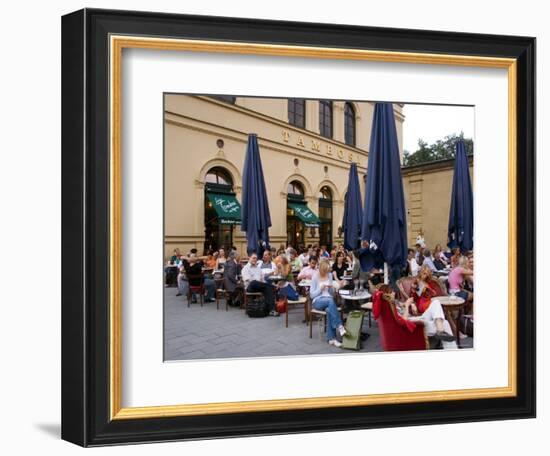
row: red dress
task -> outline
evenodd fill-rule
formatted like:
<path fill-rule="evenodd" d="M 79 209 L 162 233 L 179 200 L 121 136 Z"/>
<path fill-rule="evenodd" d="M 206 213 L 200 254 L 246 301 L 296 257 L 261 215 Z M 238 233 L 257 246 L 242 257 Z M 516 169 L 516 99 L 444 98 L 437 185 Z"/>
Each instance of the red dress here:
<path fill-rule="evenodd" d="M 430 307 L 432 297 L 436 295 L 435 290 L 428 284 L 426 284 L 425 287 L 420 296 L 414 291 L 412 292 L 414 301 L 417 308 L 420 314 L 422 314 Z"/>

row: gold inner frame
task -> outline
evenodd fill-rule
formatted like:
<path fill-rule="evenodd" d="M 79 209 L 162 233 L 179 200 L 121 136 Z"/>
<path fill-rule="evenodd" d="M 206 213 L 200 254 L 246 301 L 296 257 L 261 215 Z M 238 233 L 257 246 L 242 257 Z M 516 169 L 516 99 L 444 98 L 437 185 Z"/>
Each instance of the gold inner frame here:
<path fill-rule="evenodd" d="M 231 42 L 175 39 L 111 35 L 110 41 L 110 237 L 110 419 L 133 419 L 266 411 L 320 408 L 343 406 L 359 406 L 383 404 L 512 397 L 517 395 L 517 338 L 516 334 L 517 302 L 516 274 L 517 268 L 516 243 L 517 238 L 516 219 L 516 175 L 517 59 L 473 56 L 399 52 Z M 438 391 L 285 399 L 162 406 L 132 407 L 123 408 L 121 403 L 122 391 L 122 335 L 122 275 L 121 236 L 122 230 L 121 185 L 121 104 L 122 82 L 121 76 L 122 52 L 126 48 L 279 56 L 330 59 L 335 59 L 496 68 L 508 69 L 508 180 L 509 184 L 508 205 L 508 262 L 509 266 L 508 309 L 508 385 L 504 387 Z"/>

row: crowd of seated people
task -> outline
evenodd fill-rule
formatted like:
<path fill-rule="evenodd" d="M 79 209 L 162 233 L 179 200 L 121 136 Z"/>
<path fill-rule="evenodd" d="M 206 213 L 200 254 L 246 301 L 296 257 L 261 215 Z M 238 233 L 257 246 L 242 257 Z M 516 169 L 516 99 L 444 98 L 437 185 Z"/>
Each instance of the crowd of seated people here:
<path fill-rule="evenodd" d="M 343 327 L 336 306 L 335 290 L 339 288 L 352 288 L 359 282 L 382 302 L 390 302 L 397 311 L 399 318 L 411 322 L 422 321 L 427 336 L 440 339 L 444 348 L 454 348 L 456 344 L 440 303 L 431 287 L 436 275 L 447 280 L 447 293 L 464 298 L 466 313 L 473 313 L 474 290 L 473 285 L 473 252 L 461 252 L 460 248 L 444 250 L 439 243 L 432 250 L 422 242 L 409 249 L 406 263 L 396 276 L 416 278 L 411 287 L 411 298 L 406 298 L 401 295 L 394 281 L 390 279 L 390 288 L 383 282 L 388 278 L 381 269 L 362 270 L 359 250 L 346 250 L 341 243 L 329 250 L 326 245 L 299 246 L 297 250 L 287 245 L 265 249 L 260 258 L 253 252 L 242 266 L 236 247 L 207 252 L 205 256 L 199 256 L 196 249 L 191 249 L 187 255 L 182 255 L 177 248 L 168 261 L 165 271 L 168 277 L 177 267 L 177 296 L 188 295 L 189 286 L 193 287 L 202 273 L 206 303 L 214 300 L 216 287 L 224 287 L 229 305 L 239 305 L 243 292 L 255 292 L 263 294 L 270 316 L 278 316 L 276 300 L 280 298 L 297 299 L 297 286 L 302 280 L 310 281 L 309 293 L 313 308 L 327 311 L 327 342 L 338 347 Z M 223 269 L 223 279 L 215 281 L 212 275 Z M 392 279 L 395 271 L 390 271 Z M 197 296 L 191 296 L 194 302 Z"/>

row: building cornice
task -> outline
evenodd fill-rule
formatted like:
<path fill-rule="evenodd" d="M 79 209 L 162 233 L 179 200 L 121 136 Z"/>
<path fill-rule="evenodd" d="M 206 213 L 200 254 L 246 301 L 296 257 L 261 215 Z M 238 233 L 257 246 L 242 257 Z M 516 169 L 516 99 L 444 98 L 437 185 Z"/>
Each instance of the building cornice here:
<path fill-rule="evenodd" d="M 242 131 L 196 119 L 180 114 L 168 111 L 165 111 L 165 122 L 172 125 L 208 134 L 215 137 L 229 139 L 246 144 L 248 136 L 247 132 Z M 282 142 L 280 143 L 258 135 L 261 147 L 267 149 L 286 154 L 290 156 L 316 160 L 328 165 L 345 169 L 349 169 L 349 161 L 333 158 L 325 154 L 316 153 L 303 148 L 298 147 Z M 359 152 L 364 159 L 364 164 L 358 162 L 358 169 L 366 173 L 366 161 L 368 157 L 363 150 L 354 149 L 353 152 Z M 347 147 L 340 148 L 347 151 L 352 149 Z"/>

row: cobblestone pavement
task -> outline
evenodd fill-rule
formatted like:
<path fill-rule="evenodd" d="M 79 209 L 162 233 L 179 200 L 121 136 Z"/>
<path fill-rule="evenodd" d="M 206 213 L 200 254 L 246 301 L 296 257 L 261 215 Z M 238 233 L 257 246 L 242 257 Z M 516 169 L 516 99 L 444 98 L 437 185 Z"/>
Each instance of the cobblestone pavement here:
<path fill-rule="evenodd" d="M 341 349 L 327 344 L 322 328 L 316 321 L 313 325 L 313 339 L 309 338 L 308 326 L 304 323 L 304 312 L 302 307 L 290 308 L 289 327 L 285 328 L 285 316 L 260 318 L 249 318 L 242 309 L 230 307 L 226 312 L 224 300 L 220 302 L 220 309 L 216 310 L 216 303 L 192 304 L 188 308 L 186 296 L 176 296 L 177 288 L 165 288 L 164 313 L 164 357 L 166 361 L 180 360 L 271 356 L 354 353 L 354 351 Z M 382 351 L 376 322 L 372 319 L 372 326 L 368 327 L 368 316 L 364 318 L 363 331 L 369 333 L 370 337 L 362 343 L 361 352 L 373 352 Z M 471 346 L 471 340 L 464 340 L 463 345 Z"/>
<path fill-rule="evenodd" d="M 165 288 L 164 315 L 165 333 L 164 348 L 164 357 L 165 361 L 174 360 L 253 357 L 270 356 L 353 353 L 351 350 L 345 350 L 328 345 L 321 327 L 317 322 L 313 322 L 313 338 L 309 339 L 309 328 L 304 322 L 304 312 L 302 307 L 290 308 L 288 329 L 285 325 L 285 317 L 283 313 L 279 317 L 249 318 L 242 309 L 231 307 L 226 311 L 224 301 L 220 301 L 220 310 L 216 310 L 216 303 L 192 304 L 188 308 L 186 296 L 176 296 L 177 288 Z M 368 318 L 365 317 L 363 330 L 372 335 L 362 343 L 361 352 L 381 351 L 376 323 L 372 320 L 372 327 L 368 328 Z"/>

